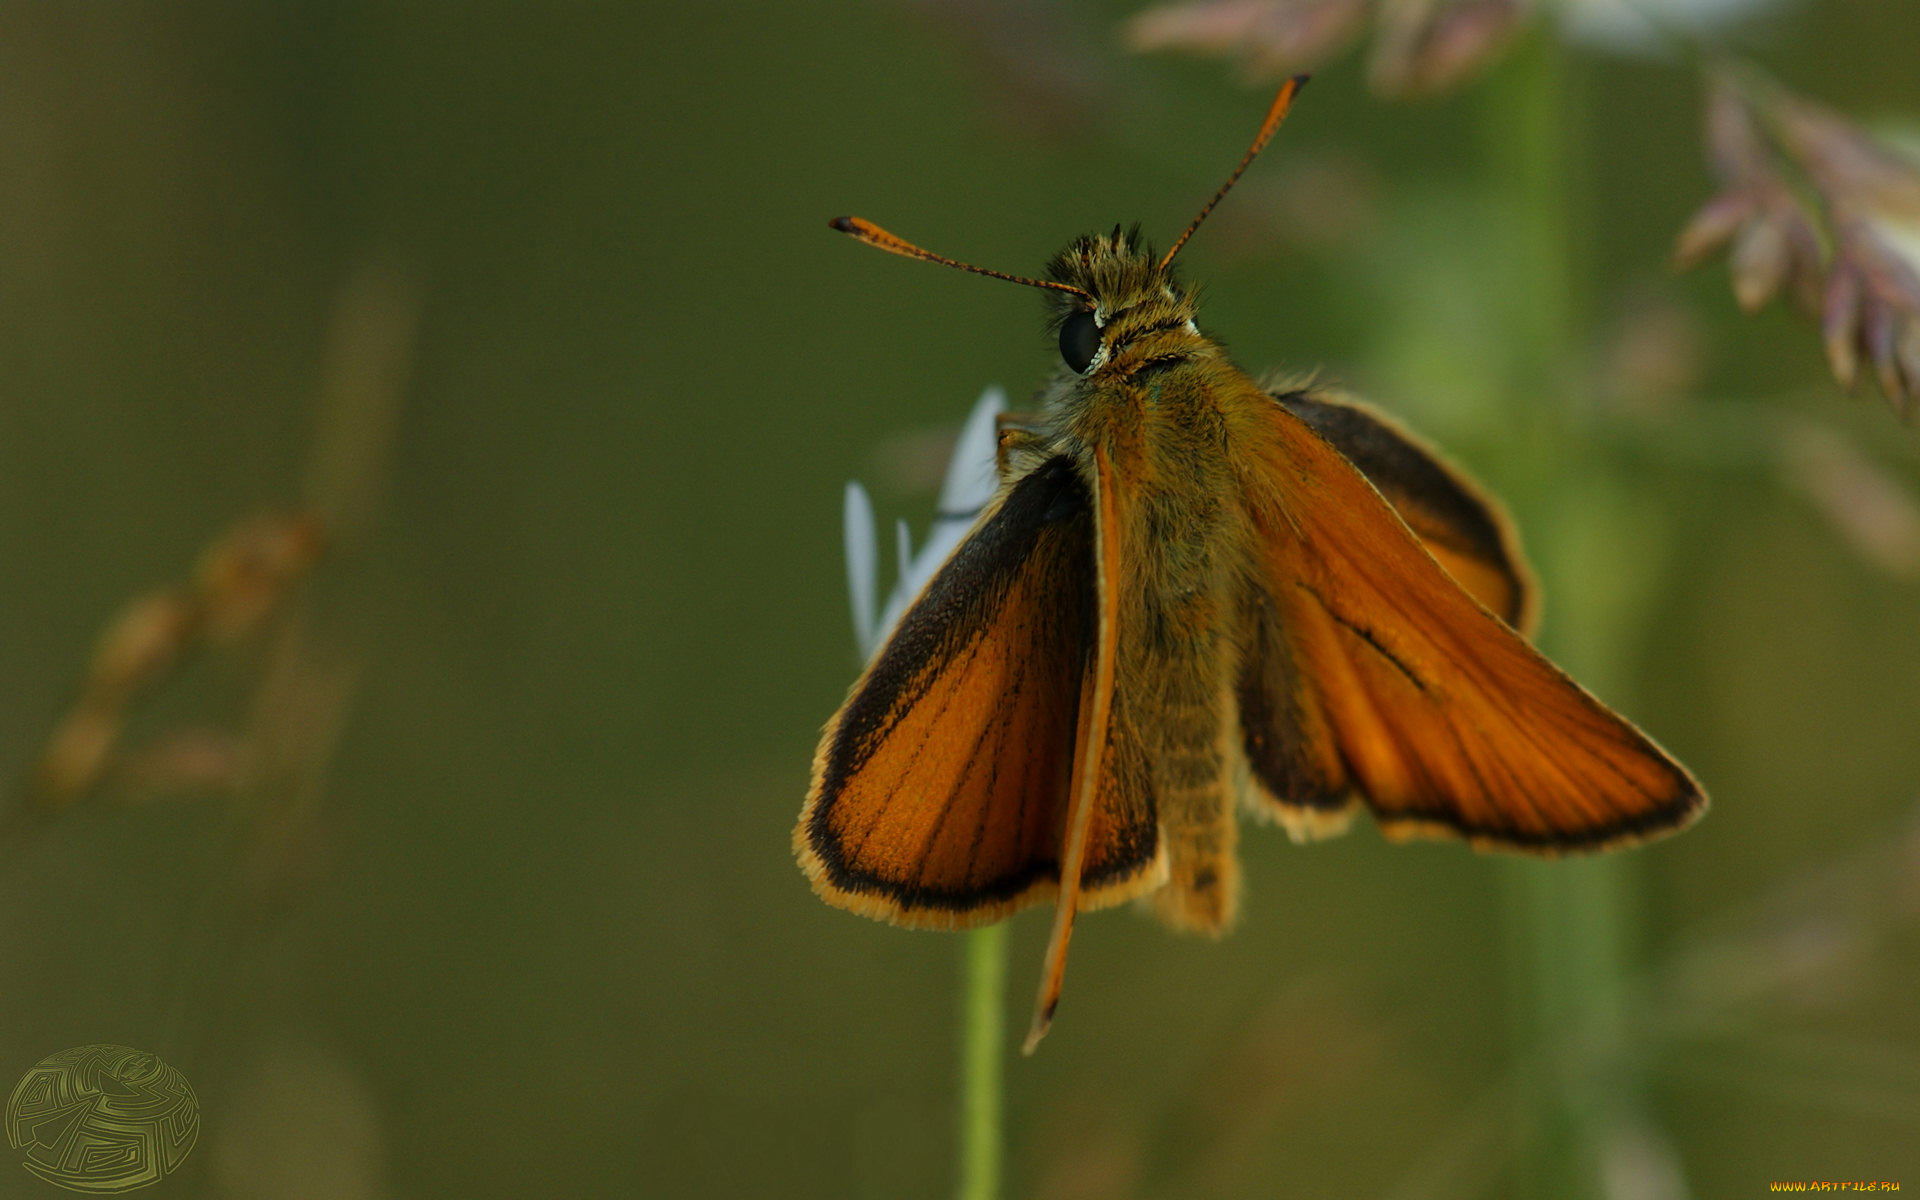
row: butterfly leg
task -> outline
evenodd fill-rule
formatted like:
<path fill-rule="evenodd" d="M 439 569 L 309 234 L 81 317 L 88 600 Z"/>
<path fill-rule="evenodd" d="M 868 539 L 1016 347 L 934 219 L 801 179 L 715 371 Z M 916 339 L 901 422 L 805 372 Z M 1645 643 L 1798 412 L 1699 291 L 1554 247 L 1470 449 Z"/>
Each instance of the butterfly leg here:
<path fill-rule="evenodd" d="M 1002 477 L 1008 475 L 1010 459 L 1023 450 L 1038 450 L 1043 448 L 1045 440 L 1041 432 L 1040 418 L 1033 414 L 1003 412 L 996 414 L 996 465 Z"/>

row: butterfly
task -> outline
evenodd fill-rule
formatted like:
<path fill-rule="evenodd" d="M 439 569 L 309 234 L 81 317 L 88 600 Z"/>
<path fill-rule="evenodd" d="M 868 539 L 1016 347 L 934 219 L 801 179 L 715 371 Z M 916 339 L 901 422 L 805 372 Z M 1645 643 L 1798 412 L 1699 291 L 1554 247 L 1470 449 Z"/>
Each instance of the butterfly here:
<path fill-rule="evenodd" d="M 1013 276 L 938 256 L 855 217 L 832 226 L 881 249 L 1043 289 L 1050 296 L 1061 361 L 1032 414 L 1001 419 L 997 490 L 965 537 L 914 599 L 825 729 L 793 843 L 802 870 L 826 902 L 904 927 L 974 928 L 1051 901 L 1054 920 L 1026 1048 L 1030 1053 L 1054 1019 L 1076 913 L 1143 898 L 1172 927 L 1217 935 L 1233 922 L 1239 900 L 1238 812 L 1273 818 L 1299 841 L 1340 833 L 1363 807 L 1389 837 L 1450 836 L 1479 847 L 1550 855 L 1628 845 L 1685 827 L 1706 808 L 1704 793 L 1682 765 L 1530 645 L 1536 590 L 1509 522 L 1491 498 L 1396 422 L 1329 387 L 1262 386 L 1197 327 L 1195 293 L 1173 270 L 1175 256 L 1277 130 L 1306 77 L 1283 85 L 1242 161 L 1164 256 L 1129 229 L 1078 239 L 1052 260 L 1044 280 Z"/>

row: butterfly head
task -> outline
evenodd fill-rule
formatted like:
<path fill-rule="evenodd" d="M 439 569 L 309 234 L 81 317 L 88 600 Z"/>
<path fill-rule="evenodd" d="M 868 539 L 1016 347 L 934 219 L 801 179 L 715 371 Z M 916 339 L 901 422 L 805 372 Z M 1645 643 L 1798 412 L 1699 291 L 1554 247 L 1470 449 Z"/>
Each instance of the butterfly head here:
<path fill-rule="evenodd" d="M 1142 239 L 1138 227 L 1126 229 L 1116 226 L 1110 234 L 1082 236 L 1049 263 L 1049 278 L 1066 287 L 1053 293 L 1061 357 L 1067 368 L 1083 376 L 1119 371 L 1150 361 L 1163 362 L 1190 348 L 1199 337 L 1194 321 L 1196 294 L 1177 280 L 1169 262 L 1161 257 Z"/>

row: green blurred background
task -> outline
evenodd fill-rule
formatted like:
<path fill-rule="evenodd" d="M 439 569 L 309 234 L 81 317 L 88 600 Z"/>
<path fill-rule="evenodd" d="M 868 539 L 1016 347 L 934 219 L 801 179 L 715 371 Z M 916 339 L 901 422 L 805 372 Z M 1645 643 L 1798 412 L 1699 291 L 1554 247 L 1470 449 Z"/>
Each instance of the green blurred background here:
<path fill-rule="evenodd" d="M 1269 95 L 1220 64 L 1131 55 L 1117 35 L 1122 6 L 881 3 L 813 5 L 7 4 L 0 13 L 0 755 L 15 821 L 0 869 L 0 1084 L 63 1047 L 106 1041 L 153 1051 L 186 1072 L 203 1104 L 201 1146 L 153 1195 L 314 1198 L 549 1195 L 907 1197 L 951 1189 L 958 940 L 868 923 L 815 901 L 787 849 L 816 736 L 856 671 L 840 551 L 842 483 L 865 479 L 887 519 L 925 520 L 950 432 L 983 385 L 1022 395 L 1054 364 L 1029 293 L 873 254 L 824 228 L 851 211 L 952 256 L 1024 273 L 1077 233 L 1139 218 L 1166 243 L 1239 155 Z M 1811 478 L 1865 479 L 1911 509 L 1920 481 L 1911 428 L 1827 382 L 1815 332 L 1779 309 L 1739 317 L 1719 266 L 1675 280 L 1665 266 L 1672 235 L 1705 197 L 1695 74 L 1681 64 L 1527 45 L 1485 79 L 1438 103 L 1385 105 L 1350 56 L 1321 72 L 1274 148 L 1183 257 L 1209 290 L 1202 316 L 1248 369 L 1322 369 L 1411 420 L 1508 496 L 1546 579 L 1547 645 L 1690 765 L 1716 801 L 1696 830 L 1608 866 L 1518 867 L 1447 845 L 1388 846 L 1369 828 L 1315 848 L 1249 829 L 1245 920 L 1221 943 L 1178 938 L 1125 911 L 1082 923 L 1061 1021 L 1039 1055 L 1008 1064 L 1008 1194 L 1026 1197 L 1752 1196 L 1774 1179 L 1920 1179 L 1920 640 L 1914 562 L 1862 553 Z M 203 655 L 133 708 L 126 747 L 225 746 L 244 767 L 236 787 L 160 759 L 33 819 L 35 760 L 80 685 L 93 640 L 133 596 L 186 579 L 203 548 L 249 514 L 306 504 L 336 519 L 334 545 L 300 595 L 243 644 Z M 1742 37 L 1788 83 L 1869 121 L 1920 122 L 1920 26 L 1905 3 L 1839 0 L 1783 10 Z M 1560 71 L 1570 361 L 1528 365 L 1529 277 L 1504 218 L 1503 116 L 1541 60 Z M 1037 914 L 1015 921 L 1009 1013 L 1021 1020 L 1045 931 Z M 0 1162 L 0 1196 L 65 1194 Z M 1563 375 L 1586 397 L 1571 419 L 1544 413 Z"/>

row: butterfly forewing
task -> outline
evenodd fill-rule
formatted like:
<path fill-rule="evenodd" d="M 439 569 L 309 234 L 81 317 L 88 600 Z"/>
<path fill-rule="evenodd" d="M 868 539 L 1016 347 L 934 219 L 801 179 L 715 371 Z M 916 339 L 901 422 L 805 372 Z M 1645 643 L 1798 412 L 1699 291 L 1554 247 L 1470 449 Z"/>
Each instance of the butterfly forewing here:
<path fill-rule="evenodd" d="M 1689 774 L 1641 733 L 1581 689 L 1449 574 L 1355 466 L 1288 406 L 1268 401 L 1255 418 L 1246 497 L 1259 544 L 1250 653 L 1239 692 L 1249 759 L 1265 791 L 1306 818 L 1340 811 L 1347 793 L 1363 799 L 1389 834 L 1451 834 L 1482 844 L 1549 852 L 1629 842 L 1683 825 L 1705 806 Z"/>
<path fill-rule="evenodd" d="M 1066 459 L 1044 463 L 1011 485 L 914 602 L 827 729 L 815 762 L 814 785 L 794 838 L 803 864 L 821 895 L 837 905 L 904 924 L 948 928 L 985 924 L 1053 894 L 1057 885 L 1078 725 L 1095 628 L 1094 542 L 1087 490 Z M 1087 853 L 1103 882 L 1117 882 L 1141 870 L 1138 822 L 1096 812 Z"/>
<path fill-rule="evenodd" d="M 1272 397 L 1332 445 L 1382 494 L 1427 550 L 1474 598 L 1523 634 L 1530 631 L 1536 606 L 1533 580 L 1510 522 L 1495 501 L 1420 439 L 1383 414 L 1350 398 L 1321 390 L 1275 392 Z"/>

